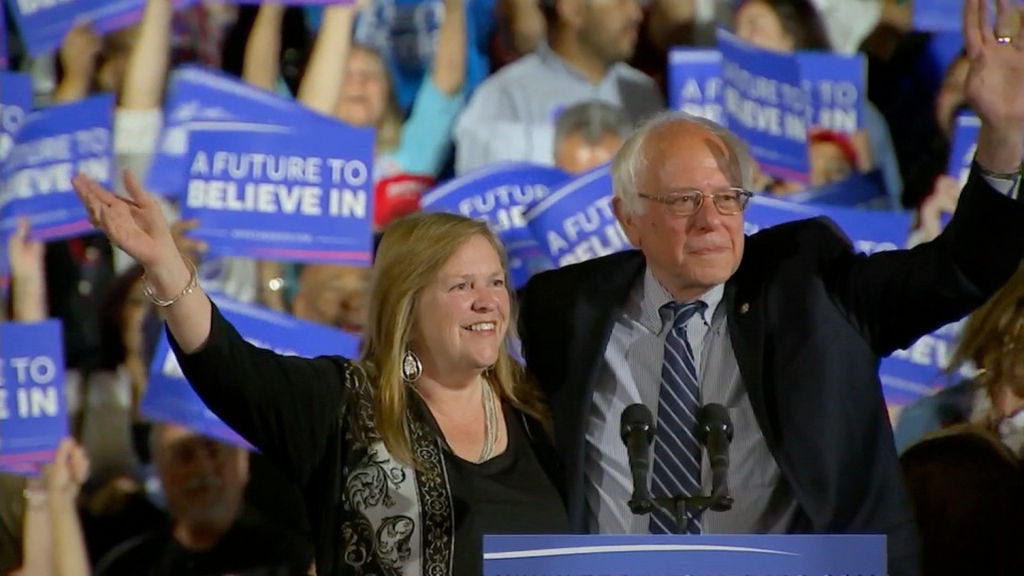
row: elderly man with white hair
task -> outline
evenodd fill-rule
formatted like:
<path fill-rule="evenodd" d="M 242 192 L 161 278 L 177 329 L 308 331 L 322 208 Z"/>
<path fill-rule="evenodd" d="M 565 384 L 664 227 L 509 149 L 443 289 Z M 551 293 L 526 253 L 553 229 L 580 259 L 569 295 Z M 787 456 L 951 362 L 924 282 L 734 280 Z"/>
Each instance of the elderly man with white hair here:
<path fill-rule="evenodd" d="M 627 505 L 633 488 L 626 450 L 619 438 L 619 417 L 627 406 L 641 402 L 656 416 L 650 486 L 653 497 L 707 495 L 712 475 L 694 431 L 701 406 L 716 402 L 727 409 L 734 427 L 729 478 L 735 501 L 730 511 L 689 511 L 687 528 L 690 533 L 875 533 L 887 535 L 889 575 L 907 576 L 919 574 L 917 529 L 904 489 L 877 371 L 879 359 L 977 308 L 1009 279 L 1024 258 L 1024 163 L 1024 25 L 1000 10 L 994 30 L 988 27 L 984 0 L 965 1 L 964 35 L 971 64 L 965 93 L 982 120 L 974 166 L 953 219 L 939 237 L 912 250 L 861 255 L 829 219 L 819 218 L 772 227 L 745 237 L 744 220 L 752 162 L 737 137 L 710 122 L 675 112 L 650 120 L 625 142 L 611 165 L 615 213 L 628 238 L 638 249 L 536 275 L 523 290 L 520 324 L 525 361 L 550 399 L 556 445 L 566 465 L 568 521 L 575 530 L 602 533 L 664 533 L 673 531 L 673 520 L 661 510 L 634 516 Z"/>

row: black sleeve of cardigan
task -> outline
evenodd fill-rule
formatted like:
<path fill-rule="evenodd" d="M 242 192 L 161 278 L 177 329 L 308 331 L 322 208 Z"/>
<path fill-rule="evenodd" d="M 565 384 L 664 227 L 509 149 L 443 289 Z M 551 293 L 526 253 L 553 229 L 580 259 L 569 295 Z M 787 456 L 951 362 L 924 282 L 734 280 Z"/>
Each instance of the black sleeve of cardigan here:
<path fill-rule="evenodd" d="M 185 377 L 206 406 L 229 426 L 279 466 L 282 471 L 304 486 L 322 457 L 326 441 L 341 414 L 346 383 L 345 372 L 351 364 L 340 356 L 310 359 L 281 355 L 247 343 L 213 304 L 209 338 L 199 350 L 185 355 L 168 329 L 168 339 Z"/>

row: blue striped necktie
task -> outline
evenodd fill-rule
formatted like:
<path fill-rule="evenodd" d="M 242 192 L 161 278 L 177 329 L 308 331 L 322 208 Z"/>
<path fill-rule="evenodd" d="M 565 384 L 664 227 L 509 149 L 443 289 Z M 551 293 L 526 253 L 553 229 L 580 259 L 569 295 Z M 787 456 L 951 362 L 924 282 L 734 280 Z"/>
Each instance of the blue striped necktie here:
<path fill-rule="evenodd" d="M 687 338 L 685 325 L 695 315 L 707 308 L 704 302 L 697 301 L 688 303 L 669 303 L 661 308 L 663 315 L 667 315 L 673 320 L 665 343 L 654 444 L 651 494 L 656 498 L 670 497 L 680 495 L 695 496 L 701 493 L 701 446 L 695 436 L 696 416 L 700 406 L 700 391 L 693 351 Z M 675 533 L 674 522 L 670 514 L 660 508 L 651 514 L 650 532 L 656 534 Z M 690 517 L 687 526 L 687 534 L 701 534 L 700 517 Z"/>

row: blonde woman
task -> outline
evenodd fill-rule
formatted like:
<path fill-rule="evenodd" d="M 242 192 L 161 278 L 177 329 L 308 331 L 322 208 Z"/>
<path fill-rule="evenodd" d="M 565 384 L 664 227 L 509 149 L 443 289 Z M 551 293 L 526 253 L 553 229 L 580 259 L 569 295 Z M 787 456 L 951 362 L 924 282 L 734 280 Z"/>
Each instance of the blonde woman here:
<path fill-rule="evenodd" d="M 964 326 L 950 366 L 954 369 L 969 363 L 980 371 L 974 383 L 984 392 L 978 397 L 972 420 L 998 435 L 1005 446 L 1012 451 L 1018 460 L 1024 461 L 1024 267 L 1022 267 L 998 293 L 969 317 Z"/>
<path fill-rule="evenodd" d="M 245 343 L 197 285 L 194 266 L 182 258 L 153 198 L 126 174 L 127 198 L 117 197 L 86 178 L 75 178 L 74 187 L 95 225 L 144 266 L 146 293 L 163 309 L 176 356 L 189 381 L 208 407 L 290 475 L 304 490 L 315 534 L 317 574 L 481 574 L 481 534 L 561 532 L 567 529 L 556 460 L 547 439 L 545 406 L 508 353 L 513 325 L 505 259 L 499 243 L 483 224 L 455 215 L 417 214 L 395 222 L 385 233 L 378 250 L 362 356 L 357 362 L 340 357 L 309 359 L 281 356 Z"/>
<path fill-rule="evenodd" d="M 919 400 L 902 411 L 895 429 L 897 444 L 902 451 L 937 430 L 971 422 L 998 436 L 1002 442 L 1020 461 L 1024 462 L 1024 267 L 1021 267 L 1005 286 L 966 319 L 947 369 L 951 375 L 959 373 L 966 366 L 977 372 L 975 376 Z"/>

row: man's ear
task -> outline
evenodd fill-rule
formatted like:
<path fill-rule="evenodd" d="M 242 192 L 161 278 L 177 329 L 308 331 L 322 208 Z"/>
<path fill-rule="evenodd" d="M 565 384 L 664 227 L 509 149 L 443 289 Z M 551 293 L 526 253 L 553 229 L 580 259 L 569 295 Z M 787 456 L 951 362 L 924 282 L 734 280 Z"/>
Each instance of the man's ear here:
<path fill-rule="evenodd" d="M 624 203 L 621 198 L 616 196 L 612 198 L 612 205 L 613 211 L 620 226 L 632 245 L 637 248 L 641 247 L 639 228 L 635 215 Z"/>

